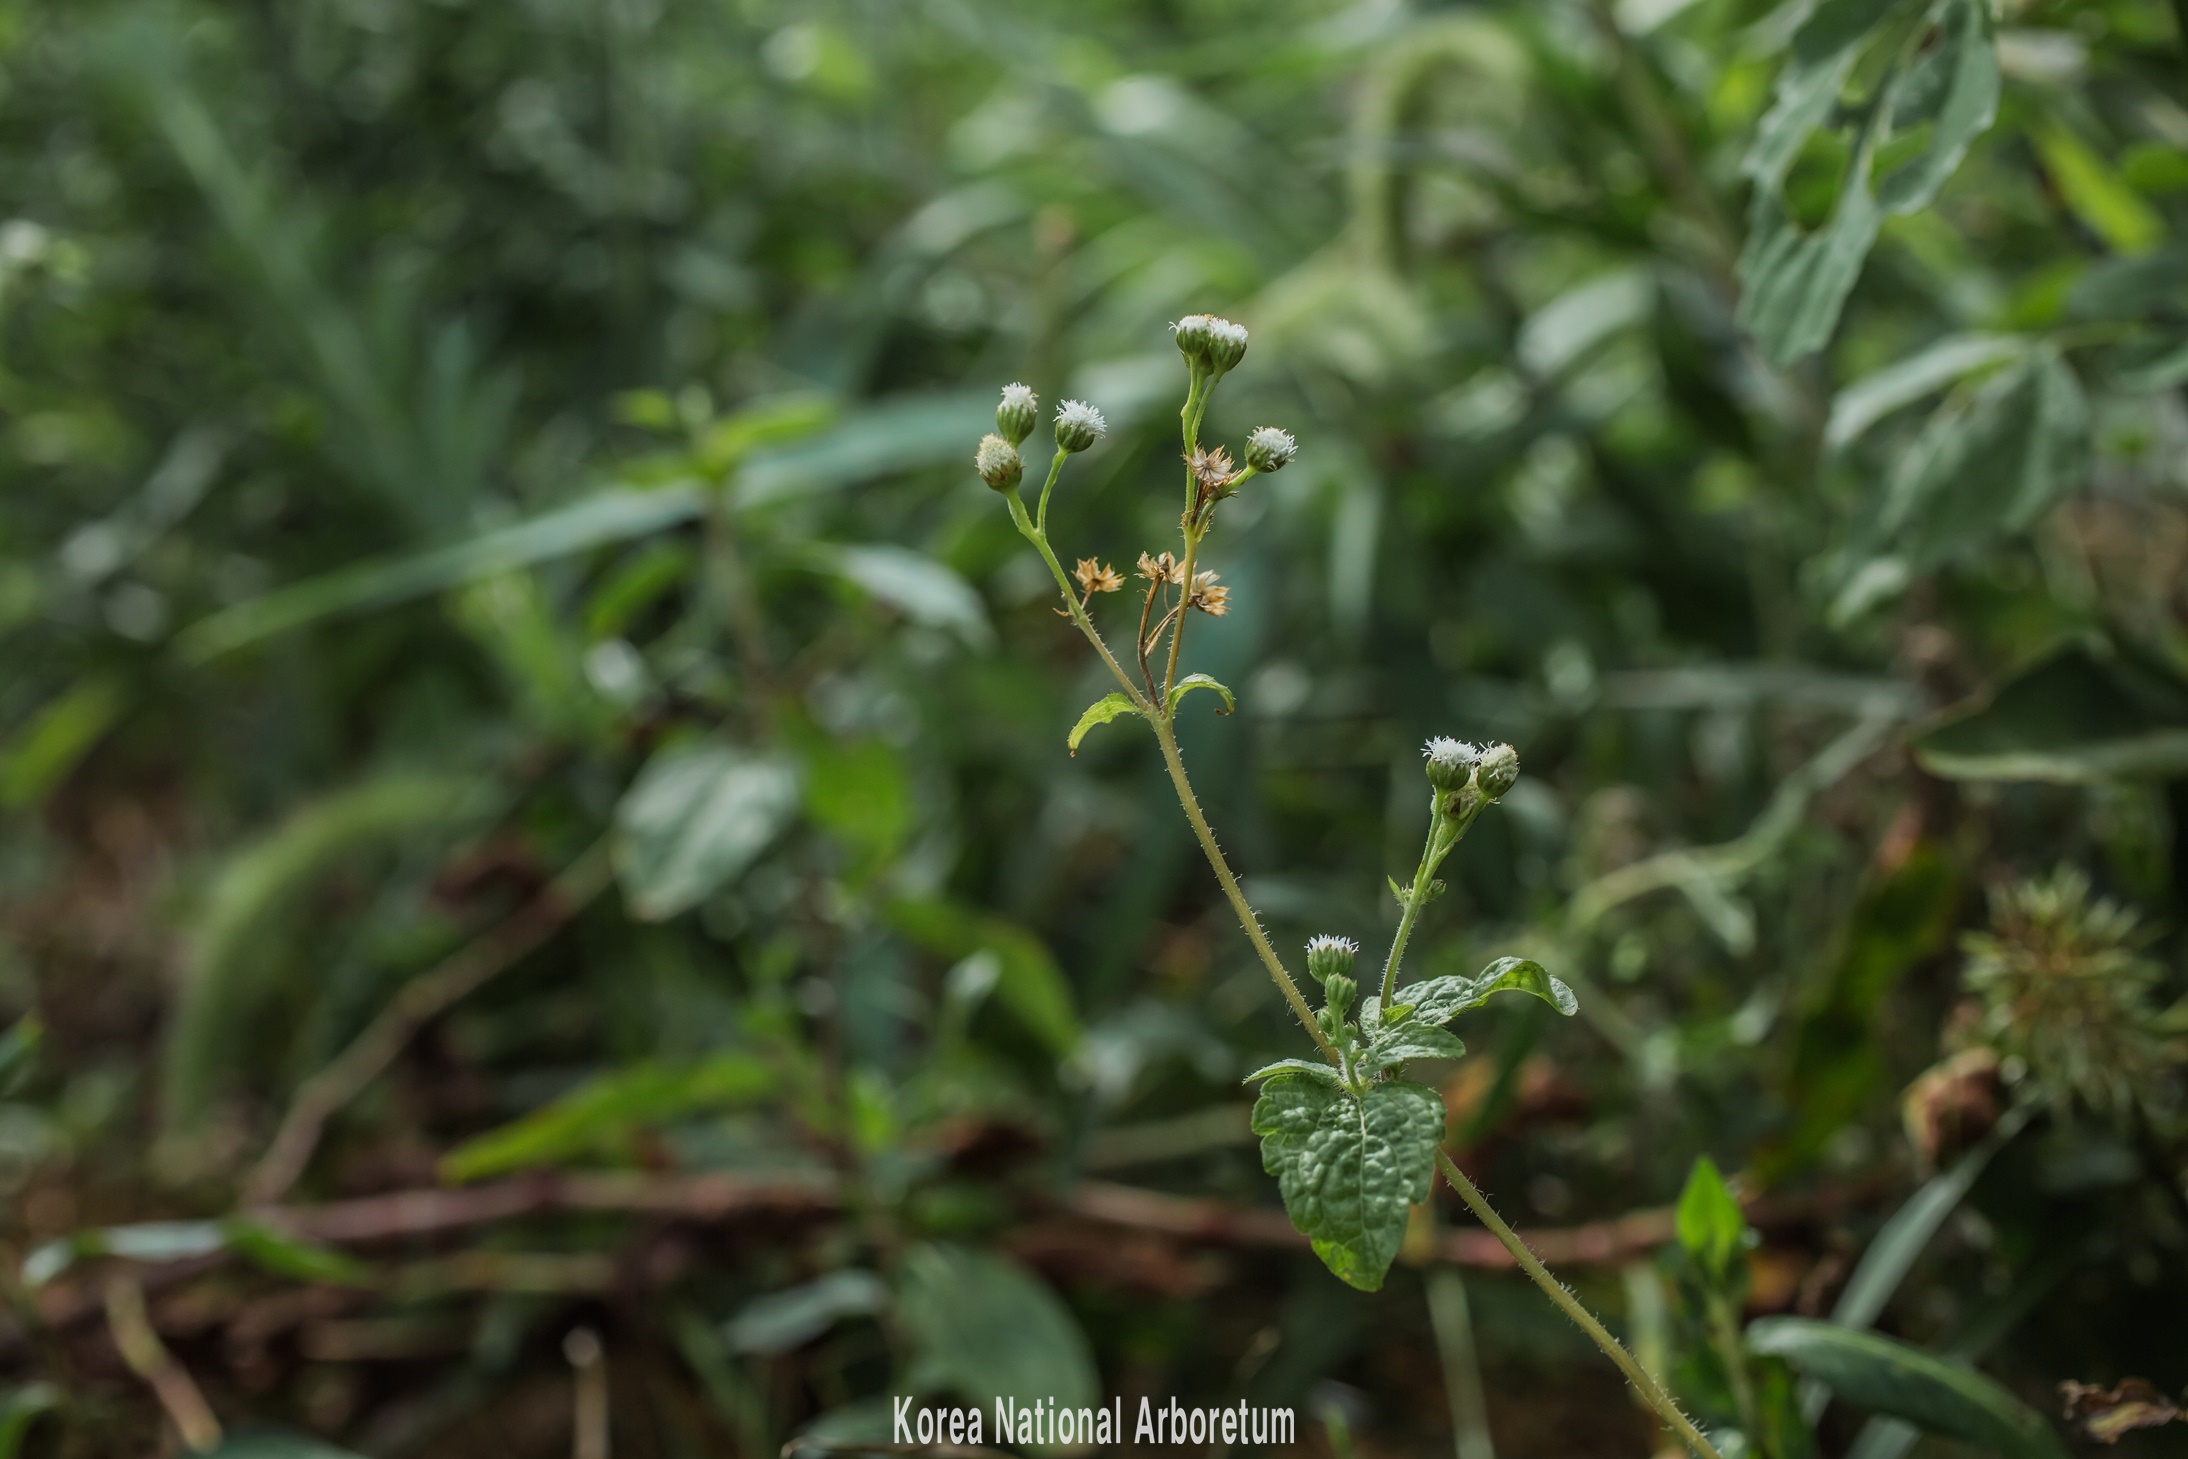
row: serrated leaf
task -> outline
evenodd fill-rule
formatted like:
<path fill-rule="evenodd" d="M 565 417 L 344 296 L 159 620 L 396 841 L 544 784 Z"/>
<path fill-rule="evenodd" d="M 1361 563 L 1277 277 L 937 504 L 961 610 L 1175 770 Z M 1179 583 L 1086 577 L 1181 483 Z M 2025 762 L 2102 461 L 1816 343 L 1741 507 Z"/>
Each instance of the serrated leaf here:
<path fill-rule="evenodd" d="M 895 1312 L 916 1353 L 908 1387 L 946 1389 L 987 1408 L 999 1397 L 1052 1396 L 1059 1406 L 1090 1405 L 1098 1401 L 1098 1380 L 1087 1340 L 1069 1310 L 1046 1284 L 1009 1259 L 980 1249 L 935 1243 L 916 1243 L 905 1252 L 898 1268 Z"/>
<path fill-rule="evenodd" d="M 1930 1432 L 1976 1444 L 2012 1459 L 2066 1459 L 2068 1452 L 2044 1418 L 1988 1378 L 1907 1345 L 1872 1333 L 1803 1318 L 1773 1317 L 1750 1324 L 1745 1337 L 1752 1352 L 1782 1358 L 1805 1376 L 1826 1384 L 1837 1397 L 1857 1407 L 1900 1418 Z"/>
<path fill-rule="evenodd" d="M 1082 714 L 1067 738 L 1067 748 L 1073 757 L 1086 736 L 1092 729 L 1109 723 L 1124 714 L 1137 712 L 1130 698 L 1122 692 L 1112 692 L 1088 707 Z"/>
<path fill-rule="evenodd" d="M 1285 1074 L 1305 1076 L 1326 1082 L 1333 1088 L 1342 1088 L 1342 1079 L 1338 1070 L 1326 1063 L 1298 1058 L 1288 1058 L 1262 1067 L 1245 1076 L 1244 1083 L 1251 1083 Z"/>
<path fill-rule="evenodd" d="M 1447 975 L 1407 986 L 1402 992 L 1413 1007 L 1416 1021 L 1438 1027 L 1459 1013 L 1480 1006 L 1499 991 L 1519 991 L 1538 997 L 1569 1017 L 1577 1012 L 1577 1001 L 1569 988 L 1532 960 L 1515 957 L 1498 958 L 1473 977 Z"/>
<path fill-rule="evenodd" d="M 1742 1209 L 1712 1160 L 1705 1155 L 1696 1159 L 1676 1207 L 1675 1228 L 1681 1248 L 1714 1283 L 1725 1283 L 1744 1253 L 1748 1230 Z"/>
<path fill-rule="evenodd" d="M 1410 1019 L 1389 1027 L 1372 1037 L 1364 1061 L 1368 1072 L 1375 1073 L 1400 1067 L 1410 1060 L 1420 1058 L 1458 1059 L 1465 1055 L 1465 1045 L 1456 1036 L 1439 1027 Z"/>
<path fill-rule="evenodd" d="M 1230 714 L 1236 710 L 1234 695 L 1227 687 L 1208 674 L 1196 672 L 1179 681 L 1169 692 L 1167 703 L 1168 712 L 1174 717 L 1181 701 L 1190 690 L 1202 688 L 1212 690 L 1220 694 L 1225 706 L 1218 714 Z"/>
<path fill-rule="evenodd" d="M 648 921 L 663 920 L 690 909 L 735 881 L 787 825 L 798 805 L 798 779 L 795 764 L 780 756 L 722 744 L 706 744 L 661 750 L 648 762 L 616 809 L 615 865 L 633 914 Z"/>
<path fill-rule="evenodd" d="M 2165 668 L 2090 644 L 2071 643 L 2046 655 L 1914 737 L 1911 745 L 1920 764 L 1933 774 L 1956 779 L 2081 783 L 2124 778 L 2160 778 L 2188 773 L 2188 687 Z"/>
<path fill-rule="evenodd" d="M 1348 1284 L 1367 1292 L 1378 1289 L 1402 1242 L 1411 1205 L 1427 1197 L 1444 1119 L 1443 1101 L 1432 1089 L 1402 1081 L 1373 1084 L 1358 1096 L 1315 1079 L 1295 1076 L 1276 1078 L 1265 1086 L 1253 1109 L 1252 1129 L 1262 1137 L 1263 1168 L 1277 1176 L 1288 1213 L 1327 1267 Z"/>

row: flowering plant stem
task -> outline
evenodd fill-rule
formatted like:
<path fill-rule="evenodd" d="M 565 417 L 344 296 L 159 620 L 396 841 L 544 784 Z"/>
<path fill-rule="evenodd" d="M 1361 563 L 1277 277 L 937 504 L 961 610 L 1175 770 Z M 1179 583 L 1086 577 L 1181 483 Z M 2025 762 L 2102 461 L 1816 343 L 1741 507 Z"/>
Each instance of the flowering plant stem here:
<path fill-rule="evenodd" d="M 1210 489 L 1198 451 L 1200 425 L 1219 372 L 1195 361 L 1181 420 L 1187 477 L 1178 604 L 1167 620 L 1170 639 L 1161 687 L 1136 685 L 1090 618 L 1085 605 L 1092 592 L 1077 593 L 1050 544 L 1046 529 L 1047 504 L 1067 456 L 1093 439 L 1067 448 L 1062 434 L 1033 515 L 1019 495 L 1015 447 L 1005 447 L 1010 470 L 989 480 L 1004 497 L 1016 529 L 1038 552 L 1056 582 L 1070 620 L 1093 647 L 1117 683 L 1127 705 L 1150 724 L 1182 811 L 1243 931 L 1295 1017 L 1350 1089 L 1356 1080 L 1348 1061 L 1319 1021 L 1276 952 L 1218 842 L 1191 785 L 1175 734 L 1177 665 L 1194 598 L 1197 551 L 1223 490 Z M 1435 1158 L 1447 1181 L 1528 1276 L 1611 1359 L 1645 1401 L 1700 1459 L 1721 1459 L 1716 1450 L 1644 1368 L 1540 1262 L 1440 1147 Z M 1435 872 L 1488 800 L 1475 796 L 1448 812 L 1433 812 L 1428 840 L 1408 891 L 1382 978 L 1383 1007 L 1389 1008 L 1403 954 L 1421 909 L 1436 893 Z M 1221 479 L 1217 485 L 1231 489 L 1257 470 L 1251 462 L 1244 471 Z"/>

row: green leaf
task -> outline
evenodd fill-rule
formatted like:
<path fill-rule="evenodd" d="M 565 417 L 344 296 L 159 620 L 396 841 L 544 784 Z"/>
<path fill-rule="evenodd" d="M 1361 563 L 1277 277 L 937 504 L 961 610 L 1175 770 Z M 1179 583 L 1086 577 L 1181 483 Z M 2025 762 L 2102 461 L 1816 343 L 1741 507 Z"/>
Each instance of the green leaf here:
<path fill-rule="evenodd" d="M 59 1399 L 58 1391 L 45 1382 L 29 1382 L 0 1394 L 0 1459 L 17 1459 L 28 1430 L 38 1416 L 57 1407 Z"/>
<path fill-rule="evenodd" d="M 2044 344 L 1998 372 L 1973 393 L 1950 399 L 1936 412 L 1895 466 L 1871 519 L 1859 532 L 1864 545 L 1830 609 L 1833 622 L 1848 623 L 1915 575 L 1967 554 L 2006 534 L 2024 530 L 2062 496 L 2079 485 L 2086 470 L 2090 412 L 2080 382 L 2055 348 Z M 1879 573 L 1878 564 L 1892 564 L 1891 572 Z"/>
<path fill-rule="evenodd" d="M 1281 1075 L 1297 1075 L 1320 1080 L 1335 1088 L 1342 1088 L 1342 1077 L 1337 1069 L 1325 1062 L 1296 1058 L 1287 1058 L 1264 1066 L 1247 1075 L 1242 1082 L 1249 1084 Z"/>
<path fill-rule="evenodd" d="M 1911 740 L 1916 759 L 1931 773 L 1951 779 L 2040 781 L 2079 783 L 2126 778 L 2161 778 L 2188 773 L 2188 686 L 2166 669 L 2096 643 L 2073 642 L 2040 658 L 1970 704 L 1961 706 Z"/>
<path fill-rule="evenodd" d="M 1167 701 L 1168 712 L 1174 717 L 1180 702 L 1191 690 L 1204 688 L 1213 690 L 1221 695 L 1225 707 L 1217 713 L 1226 715 L 1235 711 L 1235 698 L 1228 688 L 1206 673 L 1193 673 L 1181 680 L 1170 690 Z"/>
<path fill-rule="evenodd" d="M 1458 1059 L 1465 1055 L 1465 1046 L 1458 1038 L 1445 1030 L 1413 1019 L 1407 1019 L 1372 1036 L 1364 1061 L 1368 1072 L 1374 1073 L 1400 1067 L 1409 1060 L 1421 1058 Z M 1369 1022 L 1363 1015 L 1363 1027 Z"/>
<path fill-rule="evenodd" d="M 2073 133 L 2055 122 L 2030 128 L 2029 136 L 2059 196 L 2073 214 L 2117 254 L 2145 253 L 2163 242 L 2167 232 L 2162 217 L 2120 179 L 2112 169 Z"/>
<path fill-rule="evenodd" d="M 345 1253 L 305 1241 L 255 1221 L 240 1218 L 225 1223 L 224 1232 L 229 1249 L 267 1271 L 305 1281 L 336 1285 L 361 1286 L 373 1281 L 372 1268 Z"/>
<path fill-rule="evenodd" d="M 874 1315 L 886 1308 L 888 1293 L 880 1278 L 861 1268 L 838 1269 L 798 1286 L 758 1298 L 745 1305 L 723 1328 L 724 1337 L 733 1352 L 773 1356 L 795 1349 L 821 1335 L 845 1317 Z"/>
<path fill-rule="evenodd" d="M 1926 207 L 1971 144 L 1995 119 L 2000 80 L 1988 8 L 1981 0 L 1939 0 L 1916 38 L 1902 47 L 1887 78 L 1858 114 L 1850 167 L 1827 223 L 1810 233 L 1796 225 L 1784 196 L 1785 179 L 1811 134 L 1836 122 L 1840 92 L 1868 43 L 1902 5 L 1901 0 L 1829 0 L 1814 11 L 1793 38 L 1792 57 L 1780 77 L 1772 108 L 1759 125 L 1742 169 L 1755 182 L 1748 237 L 1736 269 L 1743 286 L 1737 321 L 1777 364 L 1786 365 L 1827 343 L 1885 217 Z M 1928 143 L 1917 156 L 1878 180 L 1874 175 L 1878 155 L 1898 134 L 1929 126 Z"/>
<path fill-rule="evenodd" d="M 67 1271 L 79 1258 L 114 1257 L 149 1263 L 169 1262 L 230 1251 L 278 1274 L 341 1284 L 356 1284 L 369 1279 L 370 1269 L 344 1254 L 296 1239 L 256 1221 L 238 1220 L 152 1222 L 79 1231 L 39 1246 L 25 1259 L 21 1274 L 25 1286 L 38 1287 Z"/>
<path fill-rule="evenodd" d="M 603 1074 L 514 1122 L 469 1139 L 441 1159 L 438 1169 L 442 1181 L 460 1183 L 527 1169 L 565 1165 L 584 1158 L 627 1154 L 625 1147 L 636 1132 L 701 1111 L 744 1107 L 761 1101 L 782 1087 L 782 1076 L 773 1065 L 748 1055 L 731 1053 L 683 1069 L 647 1063 Z"/>
<path fill-rule="evenodd" d="M 1675 1229 L 1681 1247 L 1714 1284 L 1723 1285 L 1735 1274 L 1735 1264 L 1743 1258 L 1748 1241 L 1748 1229 L 1741 1206 L 1711 1159 L 1704 1155 L 1695 1161 L 1676 1208 Z"/>
<path fill-rule="evenodd" d="M 1044 942 L 1021 926 L 950 901 L 906 898 L 890 903 L 885 914 L 898 931 L 932 953 L 955 961 L 983 952 L 994 955 L 997 965 L 995 997 L 1056 1056 L 1069 1053 L 1079 1042 L 1081 1031 L 1070 984 Z"/>
<path fill-rule="evenodd" d="M 221 1086 L 243 1061 L 249 1038 L 279 1006 L 285 979 L 303 980 L 317 965 L 297 947 L 308 939 L 307 921 L 319 902 L 318 889 L 335 874 L 404 851 L 445 844 L 485 818 L 501 799 L 493 783 L 476 778 L 392 769 L 317 797 L 292 810 L 276 827 L 228 856 L 219 867 L 189 930 L 180 985 L 162 1049 L 161 1117 L 170 1132 L 188 1131 L 202 1118 Z"/>
<path fill-rule="evenodd" d="M 1507 956 L 1494 961 L 1473 977 L 1449 975 L 1411 984 L 1401 990 L 1419 1023 L 1440 1027 L 1457 1014 L 1481 1006 L 1491 996 L 1502 991 L 1526 992 L 1554 1006 L 1560 1014 L 1571 1016 L 1577 1012 L 1577 1001 L 1569 988 L 1533 960 Z"/>
<path fill-rule="evenodd" d="M 616 809 L 615 864 L 633 914 L 645 920 L 662 920 L 694 907 L 738 878 L 788 823 L 798 804 L 798 776 L 793 764 L 778 756 L 716 742 L 663 749 L 648 762 Z"/>
<path fill-rule="evenodd" d="M 883 543 L 847 546 L 821 545 L 810 550 L 815 564 L 853 584 L 870 597 L 898 611 L 916 624 L 955 632 L 974 647 L 987 647 L 995 641 L 984 603 L 977 591 L 954 570 L 919 552 Z"/>
<path fill-rule="evenodd" d="M 1265 1085 L 1252 1113 L 1252 1130 L 1262 1136 L 1263 1167 L 1276 1177 L 1294 1226 L 1310 1238 L 1314 1251 L 1336 1276 L 1360 1290 L 1378 1290 L 1402 1241 L 1411 1204 L 1427 1198 L 1445 1114 L 1441 1096 L 1421 1085 L 1399 1081 L 1372 1084 L 1359 1096 L 1315 1079 L 1294 1075 L 1277 1077 Z"/>
<path fill-rule="evenodd" d="M 1060 1407 L 1098 1403 L 1099 1384 L 1088 1342 L 1067 1308 L 1044 1283 L 1001 1255 L 962 1246 L 918 1242 L 904 1253 L 898 1272 L 895 1313 L 917 1355 L 906 1384 L 917 1391 L 948 1390 L 987 1408 L 1005 1395 L 1022 1402 L 1033 1396 L 1052 1397 Z"/>
<path fill-rule="evenodd" d="M 2026 354 L 2032 341 L 2013 335 L 1957 334 L 1946 337 L 1841 389 L 1833 399 L 1825 443 L 1834 450 L 1843 449 L 1888 415 L 1972 373 Z"/>
<path fill-rule="evenodd" d="M 107 675 L 94 675 L 81 680 L 35 714 L 28 725 L 0 751 L 0 807 L 27 806 L 57 786 L 120 718 L 130 699 L 124 681 Z"/>
<path fill-rule="evenodd" d="M 1138 712 L 1129 697 L 1121 692 L 1112 692 L 1088 707 L 1081 716 L 1068 736 L 1067 747 L 1073 757 L 1084 738 L 1093 728 L 1107 724 L 1124 714 Z"/>
<path fill-rule="evenodd" d="M 0 1038 L 0 1096 L 11 1095 L 27 1079 L 35 1067 L 38 1050 L 43 1038 L 43 1025 L 35 1015 L 26 1015 L 17 1020 Z"/>
<path fill-rule="evenodd" d="M 198 664 L 317 621 L 389 607 L 518 568 L 658 532 L 697 519 L 705 509 L 706 493 L 697 483 L 685 482 L 653 488 L 613 487 L 525 521 L 420 552 L 370 559 L 233 605 L 196 622 L 177 636 L 176 648 L 186 663 Z"/>
<path fill-rule="evenodd" d="M 903 754 L 882 737 L 846 742 L 814 731 L 800 739 L 804 812 L 814 825 L 870 859 L 885 859 L 897 854 L 913 830 L 917 812 L 911 778 Z"/>
<path fill-rule="evenodd" d="M 1976 1444 L 2012 1459 L 2066 1459 L 2068 1452 L 2043 1418 L 1986 1377 L 1899 1342 L 1872 1333 L 1802 1318 L 1772 1317 L 1750 1324 L 1746 1334 L 1749 1347 L 1758 1354 L 1781 1357 L 1806 1376 L 1826 1384 L 1839 1398 L 1855 1406 L 1902 1419 L 1932 1433 Z"/>

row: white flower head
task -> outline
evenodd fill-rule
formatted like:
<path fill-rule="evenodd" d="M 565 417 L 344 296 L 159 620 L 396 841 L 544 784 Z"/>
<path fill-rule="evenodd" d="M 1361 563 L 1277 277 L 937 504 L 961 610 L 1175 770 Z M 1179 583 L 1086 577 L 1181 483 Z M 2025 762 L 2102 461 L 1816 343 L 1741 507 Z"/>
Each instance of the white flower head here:
<path fill-rule="evenodd" d="M 1013 383 L 1003 388 L 996 414 L 997 430 L 1014 446 L 1021 444 L 1032 431 L 1038 420 L 1038 400 L 1035 392 L 1022 383 Z"/>
<path fill-rule="evenodd" d="M 1290 433 L 1272 426 L 1263 426 L 1253 431 L 1248 437 L 1245 454 L 1248 465 L 1258 472 L 1265 474 L 1279 471 L 1293 459 L 1297 450 L 1296 440 Z"/>
<path fill-rule="evenodd" d="M 1101 412 L 1083 401 L 1066 400 L 1058 408 L 1054 422 L 1056 443 L 1065 451 L 1077 453 L 1086 450 L 1106 433 L 1106 422 Z"/>
<path fill-rule="evenodd" d="M 1434 737 L 1423 748 L 1428 779 L 1440 791 L 1455 790 L 1465 786 L 1482 754 L 1477 746 L 1451 737 Z"/>
<path fill-rule="evenodd" d="M 984 435 L 976 448 L 975 468 L 982 480 L 995 491 L 1006 492 L 1015 488 L 1023 477 L 1023 464 L 1017 448 L 998 434 Z"/>

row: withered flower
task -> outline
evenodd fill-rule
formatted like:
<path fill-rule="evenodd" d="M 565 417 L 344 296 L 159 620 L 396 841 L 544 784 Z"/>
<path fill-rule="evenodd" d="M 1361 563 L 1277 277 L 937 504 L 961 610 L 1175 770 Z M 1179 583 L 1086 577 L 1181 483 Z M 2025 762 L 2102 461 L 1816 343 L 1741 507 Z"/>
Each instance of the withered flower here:
<path fill-rule="evenodd" d="M 1182 565 L 1168 551 L 1152 556 L 1144 552 L 1138 558 L 1137 570 L 1139 576 L 1151 582 L 1166 582 L 1175 584 L 1182 581 Z"/>
<path fill-rule="evenodd" d="M 1211 450 L 1197 449 L 1187 455 L 1185 459 L 1199 484 L 1204 496 L 1221 496 L 1238 474 L 1227 451 L 1220 446 Z"/>
<path fill-rule="evenodd" d="M 1084 594 L 1119 591 L 1123 586 L 1123 580 L 1112 568 L 1093 559 L 1078 559 L 1073 574 Z"/>
<path fill-rule="evenodd" d="M 1195 574 L 1189 601 L 1190 606 L 1211 616 L 1224 616 L 1227 612 L 1228 587 L 1218 585 L 1218 575 L 1213 571 L 1203 571 Z"/>

